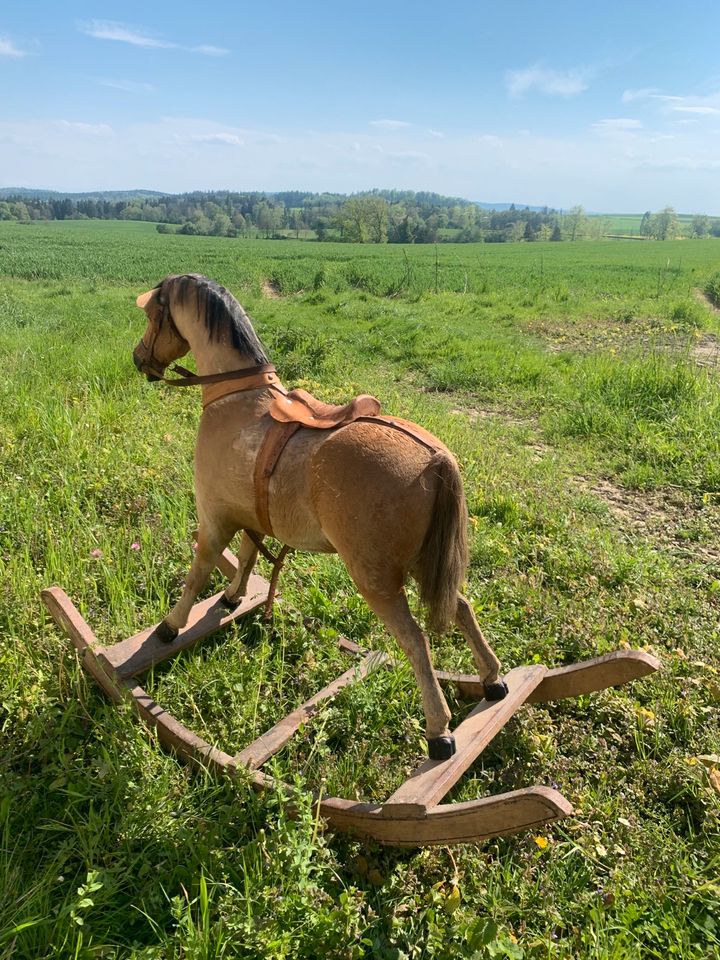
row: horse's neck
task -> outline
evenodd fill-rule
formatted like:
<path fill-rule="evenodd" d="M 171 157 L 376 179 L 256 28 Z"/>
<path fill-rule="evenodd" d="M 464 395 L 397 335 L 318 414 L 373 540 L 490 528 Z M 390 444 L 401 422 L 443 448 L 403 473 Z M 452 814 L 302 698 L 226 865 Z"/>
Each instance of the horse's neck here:
<path fill-rule="evenodd" d="M 254 359 L 244 355 L 230 344 L 209 341 L 206 333 L 203 329 L 196 337 L 191 334 L 187 338 L 196 362 L 197 370 L 200 375 L 224 373 L 255 366 Z"/>

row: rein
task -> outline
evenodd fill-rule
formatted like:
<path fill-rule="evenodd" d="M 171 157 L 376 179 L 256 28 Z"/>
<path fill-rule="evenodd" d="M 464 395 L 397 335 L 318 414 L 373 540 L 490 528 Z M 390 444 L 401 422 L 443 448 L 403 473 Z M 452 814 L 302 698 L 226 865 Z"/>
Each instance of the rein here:
<path fill-rule="evenodd" d="M 181 376 L 174 378 L 161 377 L 161 381 L 172 387 L 203 386 L 203 409 L 228 394 L 266 387 L 271 387 L 281 392 L 285 392 L 280 382 L 273 364 L 262 364 L 229 372 L 204 375 L 198 375 L 177 364 L 172 364 L 171 371 Z"/>
<path fill-rule="evenodd" d="M 276 367 L 272 364 L 262 364 L 229 372 L 204 375 L 195 374 L 187 369 L 177 364 L 173 364 L 170 368 L 171 372 L 179 374 L 179 377 L 171 379 L 162 376 L 162 381 L 172 386 L 192 386 L 243 379 L 260 374 L 276 374 Z"/>

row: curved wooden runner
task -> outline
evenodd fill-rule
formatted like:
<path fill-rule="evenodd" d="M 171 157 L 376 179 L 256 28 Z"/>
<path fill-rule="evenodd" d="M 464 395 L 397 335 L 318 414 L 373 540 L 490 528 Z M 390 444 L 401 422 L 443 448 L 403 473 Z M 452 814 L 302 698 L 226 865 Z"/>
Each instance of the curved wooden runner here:
<path fill-rule="evenodd" d="M 454 732 L 458 752 L 448 761 L 423 760 L 413 775 L 383 803 L 363 803 L 332 797 L 316 798 L 319 814 L 331 827 L 395 846 L 419 846 L 481 840 L 539 826 L 571 814 L 573 808 L 558 791 L 541 785 L 469 801 L 446 804 L 439 803 L 523 703 L 534 703 L 587 693 L 642 677 L 660 668 L 657 659 L 642 651 L 625 650 L 561 668 L 549 669 L 541 665 L 514 668 L 505 676 L 509 692 L 503 701 L 488 702 L 482 699 L 482 683 L 477 676 L 438 672 L 439 680 L 456 684 L 462 694 L 480 701 Z M 266 604 L 270 584 L 254 575 L 242 604 L 230 612 L 221 603 L 222 593 L 194 605 L 187 627 L 171 645 L 158 641 L 153 626 L 120 643 L 103 647 L 65 592 L 57 586 L 42 591 L 42 598 L 53 618 L 73 641 L 82 664 L 113 701 L 130 700 L 141 719 L 156 730 L 162 745 L 184 759 L 232 776 L 243 770 L 256 790 L 279 788 L 292 793 L 292 789 L 263 773 L 260 768 L 290 740 L 294 733 L 345 686 L 360 681 L 391 661 L 386 654 L 362 651 L 353 643 L 340 639 L 346 653 L 362 655 L 357 663 L 233 757 L 199 737 L 164 710 L 135 680 L 138 674 L 186 649 L 234 620 Z M 218 567 L 229 576 L 235 572 L 235 558 L 226 550 Z"/>

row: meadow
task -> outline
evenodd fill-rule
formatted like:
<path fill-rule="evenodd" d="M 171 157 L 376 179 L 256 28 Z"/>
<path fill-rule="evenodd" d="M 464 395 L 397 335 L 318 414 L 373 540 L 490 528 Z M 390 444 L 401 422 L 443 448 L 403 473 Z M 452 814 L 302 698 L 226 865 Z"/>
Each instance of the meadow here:
<path fill-rule="evenodd" d="M 0 575 L 0 958 L 472 958 L 706 958 L 720 955 L 720 395 L 719 316 L 703 294 L 719 288 L 720 248 L 716 241 L 550 243 L 381 247 L 158 235 L 152 224 L 69 222 L 38 225 L 0 223 Z M 400 851 L 323 832 L 310 805 L 310 791 L 381 800 L 403 781 L 424 751 L 421 706 L 410 668 L 403 664 L 344 691 L 273 762 L 273 772 L 300 790 L 293 819 L 284 798 L 181 767 L 126 710 L 111 706 L 81 670 L 70 645 L 41 607 L 40 588 L 59 582 L 105 641 L 117 640 L 160 618 L 176 595 L 189 560 L 193 526 L 192 453 L 200 398 L 147 382 L 135 372 L 130 355 L 145 326 L 134 298 L 169 272 L 202 272 L 227 285 L 249 311 L 284 381 L 336 403 L 362 391 L 376 394 L 386 410 L 421 423 L 445 440 L 460 460 L 470 509 L 471 557 L 467 595 L 505 667 L 539 661 L 555 666 L 626 646 L 647 649 L 663 660 L 662 674 L 627 687 L 522 710 L 451 793 L 459 800 L 540 783 L 557 786 L 576 808 L 576 816 L 542 831 L 468 846 Z M 237 750 L 347 667 L 336 647 L 337 635 L 398 655 L 335 558 L 294 554 L 287 563 L 274 624 L 245 621 L 153 673 L 144 685 L 173 713 L 210 741 Z M 437 667 L 471 671 L 471 657 L 458 634 L 432 643 Z M 471 706 L 453 697 L 450 708 L 459 719 Z"/>

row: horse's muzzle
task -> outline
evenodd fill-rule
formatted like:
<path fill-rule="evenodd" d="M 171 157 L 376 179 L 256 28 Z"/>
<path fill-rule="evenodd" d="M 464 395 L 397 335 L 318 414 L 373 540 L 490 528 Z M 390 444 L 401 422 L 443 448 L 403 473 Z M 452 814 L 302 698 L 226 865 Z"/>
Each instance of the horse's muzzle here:
<path fill-rule="evenodd" d="M 136 348 L 133 352 L 133 361 L 136 368 L 139 372 L 144 373 L 150 382 L 154 382 L 162 379 L 162 372 L 159 372 L 152 364 L 148 362 L 147 351 L 147 347 L 143 350 Z M 144 342 L 141 346 L 145 347 Z"/>

